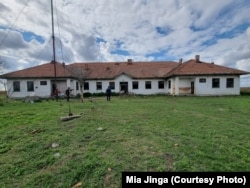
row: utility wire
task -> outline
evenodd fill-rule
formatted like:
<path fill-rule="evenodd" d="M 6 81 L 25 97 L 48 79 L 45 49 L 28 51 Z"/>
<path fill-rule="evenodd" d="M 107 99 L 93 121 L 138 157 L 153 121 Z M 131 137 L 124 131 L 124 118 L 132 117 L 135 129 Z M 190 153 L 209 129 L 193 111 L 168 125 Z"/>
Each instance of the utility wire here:
<path fill-rule="evenodd" d="M 16 23 L 20 16 L 23 12 L 24 10 L 27 6 L 30 0 L 27 0 L 22 9 L 20 13 L 19 11 L 19 13 L 12 24 L 11 23 L 10 29 L 12 29 Z M 0 43 L 0 47 L 2 47 L 2 46 L 6 40 L 11 30 L 8 30 L 6 34 L 4 36 Z"/>

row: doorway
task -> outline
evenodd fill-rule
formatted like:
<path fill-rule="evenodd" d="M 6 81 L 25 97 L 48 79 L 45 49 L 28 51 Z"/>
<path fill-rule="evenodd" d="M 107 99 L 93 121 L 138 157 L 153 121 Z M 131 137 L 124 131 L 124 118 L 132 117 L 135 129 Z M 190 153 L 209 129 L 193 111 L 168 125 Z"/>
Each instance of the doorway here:
<path fill-rule="evenodd" d="M 191 94 L 194 94 L 194 81 L 192 81 L 191 84 Z"/>
<path fill-rule="evenodd" d="M 127 94 L 128 92 L 128 82 L 120 82 L 120 92 L 124 92 L 124 94 Z"/>

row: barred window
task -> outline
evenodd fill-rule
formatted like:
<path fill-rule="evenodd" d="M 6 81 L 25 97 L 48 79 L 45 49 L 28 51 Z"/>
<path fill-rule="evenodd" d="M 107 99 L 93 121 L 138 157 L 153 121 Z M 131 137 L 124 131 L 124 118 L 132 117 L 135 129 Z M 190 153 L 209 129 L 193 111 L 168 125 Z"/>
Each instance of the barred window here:
<path fill-rule="evenodd" d="M 133 81 L 132 84 L 132 88 L 134 89 L 138 89 L 139 88 L 139 84 L 138 81 Z"/>
<path fill-rule="evenodd" d="M 109 82 L 109 85 L 112 90 L 116 89 L 115 88 L 115 82 Z"/>
<path fill-rule="evenodd" d="M 227 78 L 226 85 L 227 88 L 233 88 L 234 86 L 234 78 Z"/>
<path fill-rule="evenodd" d="M 47 81 L 40 81 L 40 85 L 47 85 Z"/>
<path fill-rule="evenodd" d="M 102 82 L 96 82 L 96 90 L 102 90 Z"/>
<path fill-rule="evenodd" d="M 164 81 L 158 81 L 158 88 L 160 89 L 164 89 Z"/>
<path fill-rule="evenodd" d="M 145 89 L 151 89 L 151 81 L 146 81 L 145 84 Z"/>
<path fill-rule="evenodd" d="M 84 82 L 84 90 L 89 90 L 89 82 Z"/>
<path fill-rule="evenodd" d="M 14 81 L 13 84 L 13 91 L 16 92 L 20 92 L 20 82 L 18 81 Z"/>
<path fill-rule="evenodd" d="M 220 79 L 218 78 L 213 78 L 212 81 L 212 88 L 220 88 Z"/>
<path fill-rule="evenodd" d="M 31 92 L 34 91 L 34 82 L 32 81 L 27 81 L 27 91 Z"/>
<path fill-rule="evenodd" d="M 200 78 L 199 81 L 201 83 L 206 83 L 206 78 Z"/>

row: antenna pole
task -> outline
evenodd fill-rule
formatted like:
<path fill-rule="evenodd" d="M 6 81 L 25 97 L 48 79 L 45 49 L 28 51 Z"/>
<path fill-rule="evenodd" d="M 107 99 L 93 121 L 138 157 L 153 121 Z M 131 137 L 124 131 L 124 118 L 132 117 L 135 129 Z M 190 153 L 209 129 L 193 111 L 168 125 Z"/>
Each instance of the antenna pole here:
<path fill-rule="evenodd" d="M 53 50 L 53 58 L 54 70 L 55 82 L 55 86 L 56 92 L 55 90 L 56 99 L 58 99 L 58 93 L 57 82 L 56 67 L 56 57 L 55 46 L 55 42 L 54 27 L 54 17 L 53 13 L 54 15 L 53 10 L 53 0 L 51 0 L 51 11 L 52 27 L 52 34 Z"/>

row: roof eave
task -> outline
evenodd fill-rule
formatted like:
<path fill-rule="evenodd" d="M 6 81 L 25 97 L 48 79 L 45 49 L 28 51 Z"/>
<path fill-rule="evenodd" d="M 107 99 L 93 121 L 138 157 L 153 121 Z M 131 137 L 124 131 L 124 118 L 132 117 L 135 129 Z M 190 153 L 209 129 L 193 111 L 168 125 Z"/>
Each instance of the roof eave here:
<path fill-rule="evenodd" d="M 179 76 L 204 76 L 211 75 L 209 76 L 216 75 L 243 75 L 250 74 L 250 73 L 246 73 L 248 72 L 244 73 L 206 73 L 208 74 L 204 73 L 200 73 L 186 74 L 175 74 L 167 75 L 166 78 L 169 78 Z"/>

